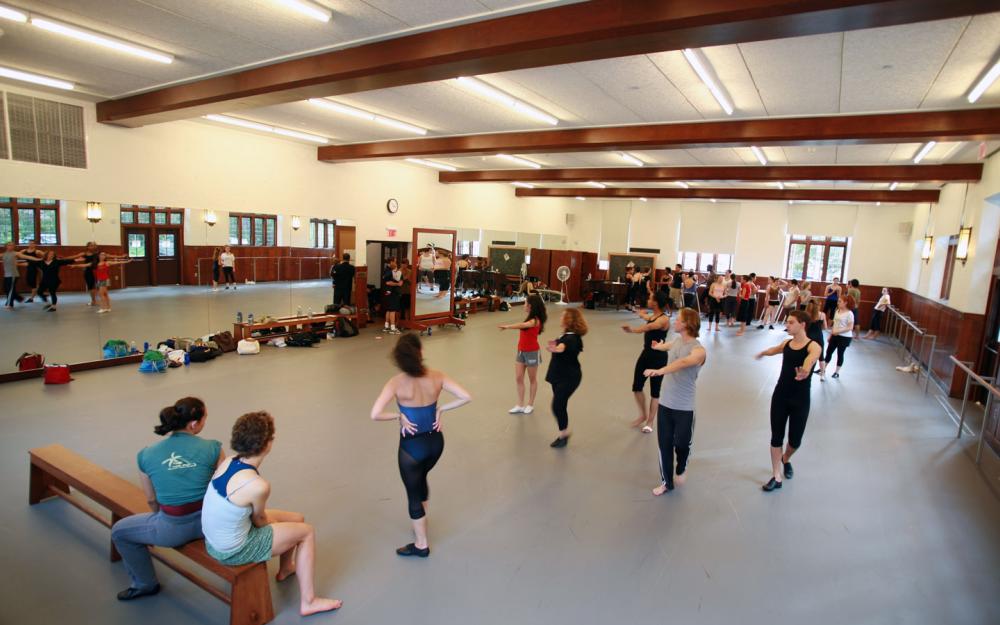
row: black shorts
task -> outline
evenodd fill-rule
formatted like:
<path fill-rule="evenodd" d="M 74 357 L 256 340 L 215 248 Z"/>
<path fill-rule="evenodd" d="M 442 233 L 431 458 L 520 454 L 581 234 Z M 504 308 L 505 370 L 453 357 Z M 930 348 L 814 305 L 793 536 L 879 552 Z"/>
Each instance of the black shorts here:
<path fill-rule="evenodd" d="M 645 383 L 647 379 L 644 374 L 645 369 L 658 369 L 666 366 L 668 359 L 668 353 L 649 349 L 643 349 L 635 364 L 632 391 L 636 393 L 643 391 Z M 648 378 L 650 384 L 651 398 L 659 398 L 661 385 L 663 380 L 662 376 L 658 376 Z"/>
<path fill-rule="evenodd" d="M 399 292 L 385 292 L 384 304 L 388 312 L 397 312 L 401 310 L 401 298 Z"/>
<path fill-rule="evenodd" d="M 92 269 L 89 268 L 84 271 L 84 278 L 86 286 L 88 291 L 96 289 L 96 280 L 93 273 Z"/>

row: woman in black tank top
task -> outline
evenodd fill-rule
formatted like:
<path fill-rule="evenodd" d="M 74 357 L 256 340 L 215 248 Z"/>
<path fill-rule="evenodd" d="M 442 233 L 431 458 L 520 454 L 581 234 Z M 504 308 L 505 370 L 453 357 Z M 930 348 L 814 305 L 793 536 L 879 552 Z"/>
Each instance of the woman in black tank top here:
<path fill-rule="evenodd" d="M 811 339 L 818 344 L 822 352 L 824 348 L 824 332 L 827 328 L 826 318 L 819 303 L 811 300 L 807 305 L 805 312 L 810 320 L 806 330 L 806 335 Z M 820 381 L 825 381 L 825 361 L 821 358 L 819 362 L 819 377 Z"/>
<path fill-rule="evenodd" d="M 648 323 L 635 328 L 627 324 L 622 326 L 624 332 L 643 334 L 643 349 L 635 364 L 632 389 L 639 412 L 638 417 L 631 423 L 631 427 L 642 427 L 642 433 L 652 433 L 652 421 L 656 417 L 662 377 L 649 378 L 651 394 L 651 400 L 647 402 L 644 392 L 645 378 L 644 371 L 651 368 L 658 369 L 667 365 L 667 353 L 652 349 L 653 341 L 665 342 L 669 327 L 669 318 L 664 312 L 669 298 L 666 292 L 658 291 L 648 297 L 647 305 L 652 311 L 648 314 L 641 312 L 637 313 Z"/>
<path fill-rule="evenodd" d="M 770 417 L 771 425 L 771 441 L 770 452 L 773 476 L 762 488 L 767 493 L 782 487 L 782 478 L 792 479 L 794 473 L 789 459 L 801 445 L 810 406 L 810 376 L 822 353 L 820 346 L 806 335 L 806 327 L 810 320 L 804 311 L 790 311 L 787 320 L 787 332 L 793 337 L 781 344 L 759 353 L 756 358 L 782 353 L 782 368 L 771 399 Z M 785 436 L 786 424 L 788 428 L 788 443 L 782 451 Z"/>

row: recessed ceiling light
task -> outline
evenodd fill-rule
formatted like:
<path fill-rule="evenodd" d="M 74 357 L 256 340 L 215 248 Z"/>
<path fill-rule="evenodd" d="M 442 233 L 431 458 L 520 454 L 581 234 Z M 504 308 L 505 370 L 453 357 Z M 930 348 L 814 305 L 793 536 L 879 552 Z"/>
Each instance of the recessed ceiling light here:
<path fill-rule="evenodd" d="M 205 119 L 226 124 L 240 127 L 289 137 L 309 141 L 315 143 L 325 144 L 329 142 L 327 138 L 312 134 L 265 124 L 248 120 L 222 115 L 214 114 L 204 115 Z"/>
<path fill-rule="evenodd" d="M 74 83 L 45 76 L 4 67 L 0 67 L 0 76 L 41 85 L 53 87 L 66 90 L 73 90 L 75 86 Z"/>
<path fill-rule="evenodd" d="M 682 51 L 683 55 L 695 72 L 710 91 L 727 115 L 731 115 L 735 109 L 726 91 L 719 81 L 717 81 L 711 70 L 711 65 L 707 59 L 701 51 L 687 48 Z"/>
<path fill-rule="evenodd" d="M 536 169 L 542 168 L 541 164 L 516 156 L 505 154 L 496 154 L 496 158 L 501 158 L 513 163 Z"/>
<path fill-rule="evenodd" d="M 460 77 L 455 79 L 457 84 L 504 105 L 521 114 L 552 125 L 557 125 L 559 120 L 555 117 L 507 94 L 492 86 L 476 78 L 468 77 Z"/>
<path fill-rule="evenodd" d="M 967 99 L 969 103 L 975 103 L 982 95 L 1000 76 L 1000 61 L 997 61 L 993 66 L 973 88 L 968 95 Z"/>
<path fill-rule="evenodd" d="M 913 162 L 916 164 L 920 163 L 926 156 L 934 147 L 936 145 L 936 141 L 930 141 L 921 148 L 913 158 Z"/>
<path fill-rule="evenodd" d="M 346 105 L 323 98 L 313 98 L 308 101 L 312 104 L 330 110 L 351 116 L 420 135 L 426 135 L 428 131 L 421 127 L 410 124 L 391 118 L 379 115 L 350 106 Z"/>
<path fill-rule="evenodd" d="M 307 0 L 275 0 L 278 2 L 308 16 L 323 22 L 327 22 L 331 19 L 332 15 L 331 11 Z"/>
<path fill-rule="evenodd" d="M 457 171 L 457 168 L 453 166 L 423 159 L 413 158 L 407 158 L 406 161 L 412 163 L 441 170 L 450 171 Z"/>
<path fill-rule="evenodd" d="M 762 150 L 756 146 L 751 146 L 750 148 L 754 155 L 760 163 L 762 165 L 767 165 L 768 161 Z"/>
<path fill-rule="evenodd" d="M 645 163 L 636 157 L 632 155 L 625 152 L 620 152 L 619 154 L 622 159 L 626 162 L 632 165 L 640 167 L 644 166 Z"/>
<path fill-rule="evenodd" d="M 166 64 L 172 63 L 174 56 L 156 51 L 128 42 L 50 20 L 46 18 L 31 17 L 31 24 L 44 30 L 132 55 Z"/>
<path fill-rule="evenodd" d="M 535 185 L 529 183 L 519 182 L 511 182 L 510 184 L 516 187 L 523 188 L 535 188 Z"/>
<path fill-rule="evenodd" d="M 28 15 L 22 11 L 0 5 L 0 18 L 6 19 L 22 23 L 26 23 L 28 20 Z"/>
<path fill-rule="evenodd" d="M 602 188 L 602 189 L 607 187 L 607 185 L 600 182 L 591 181 L 587 181 L 586 184 L 593 187 L 598 188 Z"/>

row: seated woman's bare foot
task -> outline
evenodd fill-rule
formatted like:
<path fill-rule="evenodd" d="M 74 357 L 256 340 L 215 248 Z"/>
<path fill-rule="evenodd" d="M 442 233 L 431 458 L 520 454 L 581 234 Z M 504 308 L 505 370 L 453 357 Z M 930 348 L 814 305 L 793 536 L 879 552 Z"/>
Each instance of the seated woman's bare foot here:
<path fill-rule="evenodd" d="M 279 570 L 275 577 L 276 581 L 280 582 L 295 574 L 296 570 L 294 565 L 291 565 L 288 569 L 284 570 Z"/>
<path fill-rule="evenodd" d="M 305 616 L 328 611 L 336 610 L 342 607 L 342 601 L 333 599 L 321 598 L 315 598 L 309 602 L 302 602 L 300 605 L 300 615 Z"/>
<path fill-rule="evenodd" d="M 652 490 L 653 496 L 661 496 L 670 490 L 665 484 L 662 484 Z"/>

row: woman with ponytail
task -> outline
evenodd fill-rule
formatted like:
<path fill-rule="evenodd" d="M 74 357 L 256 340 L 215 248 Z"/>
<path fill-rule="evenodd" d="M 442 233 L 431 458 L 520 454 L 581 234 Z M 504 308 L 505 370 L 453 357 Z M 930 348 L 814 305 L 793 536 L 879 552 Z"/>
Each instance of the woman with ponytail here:
<path fill-rule="evenodd" d="M 205 405 L 199 398 L 185 397 L 160 411 L 160 424 L 154 427 L 154 432 L 165 439 L 140 451 L 137 457 L 141 482 L 152 512 L 131 516 L 116 522 L 112 529 L 112 538 L 130 576 L 130 586 L 116 595 L 119 600 L 126 601 L 157 593 L 160 589 L 147 545 L 175 547 L 202 537 L 201 516 L 202 501 L 210 479 L 224 457 L 219 441 L 203 439 L 198 436 L 205 425 L 207 414 Z"/>

